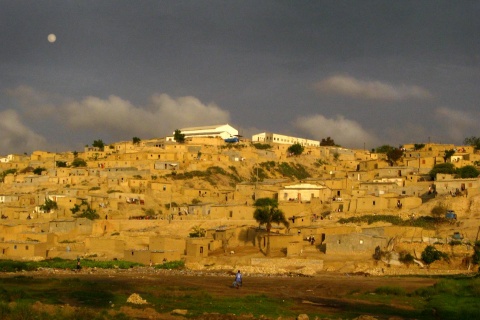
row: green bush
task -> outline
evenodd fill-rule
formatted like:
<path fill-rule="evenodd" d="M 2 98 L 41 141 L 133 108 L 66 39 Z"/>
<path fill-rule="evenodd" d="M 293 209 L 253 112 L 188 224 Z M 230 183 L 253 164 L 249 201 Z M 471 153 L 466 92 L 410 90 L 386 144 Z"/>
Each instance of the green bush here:
<path fill-rule="evenodd" d="M 158 269 L 166 269 L 170 270 L 175 269 L 183 269 L 185 266 L 185 262 L 181 260 L 177 260 L 175 261 L 165 262 L 159 265 L 156 265 L 155 268 Z"/>
<path fill-rule="evenodd" d="M 399 253 L 399 261 L 403 263 L 408 266 L 412 264 L 414 261 L 414 257 L 409 252 L 403 251 Z"/>
<path fill-rule="evenodd" d="M 270 149 L 271 147 L 272 146 L 268 144 L 254 143 L 253 145 L 256 149 L 263 150 Z"/>
<path fill-rule="evenodd" d="M 424 250 L 421 255 L 422 260 L 428 265 L 436 261 L 443 259 L 447 261 L 449 259 L 447 254 L 442 252 L 438 250 L 433 246 L 429 244 Z"/>
<path fill-rule="evenodd" d="M 445 206 L 441 205 L 436 205 L 431 211 L 432 216 L 437 217 L 444 217 L 447 212 L 447 208 Z"/>
<path fill-rule="evenodd" d="M 374 293 L 381 295 L 386 295 L 405 296 L 406 294 L 405 289 L 400 287 L 388 286 L 383 286 L 375 289 Z"/>

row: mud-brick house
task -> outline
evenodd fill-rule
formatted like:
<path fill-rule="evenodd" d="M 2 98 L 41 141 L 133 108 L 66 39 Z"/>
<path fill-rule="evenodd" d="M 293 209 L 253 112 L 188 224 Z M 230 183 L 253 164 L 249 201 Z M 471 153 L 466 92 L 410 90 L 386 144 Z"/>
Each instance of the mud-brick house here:
<path fill-rule="evenodd" d="M 141 263 L 146 265 L 153 264 L 160 264 L 166 261 L 176 261 L 181 259 L 185 255 L 186 247 L 186 243 L 185 239 L 181 238 L 155 236 L 150 238 L 148 249 L 124 249 L 124 260 Z"/>
<path fill-rule="evenodd" d="M 153 236 L 149 240 L 149 251 L 165 251 L 170 250 L 177 251 L 181 255 L 185 255 L 186 246 L 186 242 L 184 238 L 178 237 Z"/>
<path fill-rule="evenodd" d="M 93 221 L 86 219 L 81 218 L 79 219 L 58 219 L 50 221 L 49 226 L 49 232 L 59 234 L 67 234 L 73 237 L 79 235 L 89 235 L 92 233 L 93 225 Z"/>
<path fill-rule="evenodd" d="M 207 230 L 206 234 L 206 238 L 213 238 L 213 242 L 210 243 L 210 251 L 215 250 L 219 248 L 233 248 L 238 246 L 251 245 L 255 242 L 255 233 L 249 231 L 251 230 L 251 226 L 241 226 L 237 227 L 233 226 L 218 226 L 218 227 Z"/>
<path fill-rule="evenodd" d="M 163 161 L 155 161 L 154 168 L 155 170 L 164 171 L 162 170 L 173 171 L 178 170 L 180 169 L 179 165 L 181 164 L 177 161 L 169 161 L 165 160 Z"/>
<path fill-rule="evenodd" d="M 416 169 L 412 167 L 398 166 L 393 166 L 389 167 L 379 168 L 375 170 L 376 173 L 378 178 L 382 178 L 387 177 L 385 178 L 394 177 L 403 177 L 409 174 L 409 173 L 417 171 Z"/>
<path fill-rule="evenodd" d="M 209 215 L 211 219 L 219 219 L 240 220 L 253 220 L 253 213 L 255 209 L 254 207 L 245 205 L 244 204 L 238 205 L 233 204 L 231 205 L 209 205 L 209 209 L 207 215 Z"/>
<path fill-rule="evenodd" d="M 1 195 L 0 196 L 0 203 L 10 203 L 15 202 L 19 200 L 19 196 L 17 195 L 11 195 L 3 194 Z"/>
<path fill-rule="evenodd" d="M 47 245 L 46 243 L 31 241 L 11 241 L 7 242 L 0 242 L 0 257 L 7 259 L 16 259 L 29 260 L 39 258 L 46 258 L 47 254 Z"/>
<path fill-rule="evenodd" d="M 115 239 L 99 237 L 85 237 L 85 248 L 87 253 L 101 255 L 112 258 L 117 258 L 124 257 L 125 245 L 125 241 L 119 239 Z"/>
<path fill-rule="evenodd" d="M 374 253 L 376 247 L 385 248 L 388 243 L 388 239 L 384 237 L 361 233 L 350 233 L 348 234 L 327 234 L 323 243 L 323 248 L 326 254 L 357 254 Z"/>
<path fill-rule="evenodd" d="M 20 233 L 16 236 L 18 241 L 33 242 L 39 242 L 46 243 L 49 245 L 56 245 L 58 236 L 52 233 L 42 232 L 37 232 L 27 231 L 25 232 Z"/>
<path fill-rule="evenodd" d="M 209 249 L 209 245 L 212 240 L 213 239 L 207 238 L 188 238 L 186 241 L 186 256 L 189 258 L 203 258 L 208 256 Z"/>
<path fill-rule="evenodd" d="M 299 184 L 285 186 L 279 190 L 278 195 L 278 201 L 287 201 L 300 202 L 304 201 L 308 202 L 315 198 L 325 200 L 330 197 L 331 191 L 326 187 L 321 185 L 306 183 Z"/>
<path fill-rule="evenodd" d="M 404 162 L 406 166 L 412 168 L 414 173 L 418 173 L 425 174 L 429 172 L 435 165 L 440 163 L 444 163 L 444 159 L 442 157 L 434 156 L 423 156 L 417 155 L 419 156 L 404 158 Z"/>
<path fill-rule="evenodd" d="M 17 240 L 17 234 L 24 232 L 29 231 L 31 227 L 24 224 L 4 224 L 0 225 L 0 241 L 10 241 Z"/>
<path fill-rule="evenodd" d="M 437 174 L 436 180 L 434 183 L 435 189 L 438 194 L 449 194 L 456 195 L 458 191 L 464 195 L 466 194 L 470 195 L 477 194 L 480 190 L 480 178 L 455 179 L 453 175 L 445 174 Z"/>
<path fill-rule="evenodd" d="M 298 242 L 299 240 L 298 234 L 287 234 L 277 233 L 274 231 L 270 233 L 270 248 L 271 252 L 277 251 L 281 251 L 285 253 L 287 252 L 287 248 L 291 242 Z M 268 235 L 266 231 L 262 232 L 260 229 L 256 236 L 254 245 L 264 252 L 266 252 L 268 240 Z"/>

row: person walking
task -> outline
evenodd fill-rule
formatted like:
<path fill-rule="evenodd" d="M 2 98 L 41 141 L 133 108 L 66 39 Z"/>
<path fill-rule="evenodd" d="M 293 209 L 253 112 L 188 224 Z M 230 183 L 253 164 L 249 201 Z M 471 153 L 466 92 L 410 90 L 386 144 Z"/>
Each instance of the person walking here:
<path fill-rule="evenodd" d="M 239 289 L 241 285 L 242 287 L 243 278 L 242 280 L 242 275 L 240 270 L 238 270 L 238 272 L 236 274 L 234 284 L 234 288 L 235 286 L 238 290 Z"/>

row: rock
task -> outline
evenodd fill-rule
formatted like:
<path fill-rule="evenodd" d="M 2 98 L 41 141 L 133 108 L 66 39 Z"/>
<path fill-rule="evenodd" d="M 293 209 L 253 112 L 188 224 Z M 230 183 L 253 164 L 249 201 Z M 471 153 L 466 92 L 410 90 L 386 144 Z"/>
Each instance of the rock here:
<path fill-rule="evenodd" d="M 127 303 L 138 304 L 148 304 L 148 302 L 140 297 L 141 296 L 135 293 L 131 295 L 130 295 L 128 299 L 127 298 Z"/>
<path fill-rule="evenodd" d="M 297 320 L 309 320 L 309 316 L 306 314 L 299 314 L 296 319 Z"/>
<path fill-rule="evenodd" d="M 377 318 L 367 315 L 362 315 L 356 318 L 353 319 L 355 320 L 377 320 Z"/>
<path fill-rule="evenodd" d="M 171 314 L 174 315 L 182 315 L 184 316 L 188 314 L 188 310 L 182 309 L 175 309 L 173 310 L 172 310 Z"/>

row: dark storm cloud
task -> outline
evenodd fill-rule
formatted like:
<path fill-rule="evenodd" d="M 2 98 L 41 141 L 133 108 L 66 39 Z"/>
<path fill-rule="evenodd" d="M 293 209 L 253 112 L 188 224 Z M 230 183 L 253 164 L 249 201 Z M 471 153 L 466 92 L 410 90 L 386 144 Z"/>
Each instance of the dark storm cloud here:
<path fill-rule="evenodd" d="M 325 135 L 346 137 L 345 144 L 362 145 L 365 141 L 355 141 L 356 135 L 373 142 L 396 143 L 419 141 L 426 138 L 412 135 L 420 132 L 447 142 L 452 131 L 456 143 L 462 136 L 479 135 L 470 125 L 454 130 L 440 130 L 439 125 L 447 114 L 468 114 L 478 121 L 480 42 L 480 2 L 469 1 L 199 1 L 20 1 L 0 1 L 0 110 L 14 110 L 21 124 L 52 142 L 58 141 L 48 120 L 36 121 L 32 115 L 42 110 L 55 110 L 54 120 L 58 123 L 69 123 L 69 106 L 85 106 L 86 99 L 97 99 L 105 109 L 101 113 L 108 125 L 97 127 L 94 134 L 82 126 L 75 128 L 75 138 L 87 141 L 108 136 L 110 140 L 123 138 L 117 128 L 128 128 L 128 117 L 118 115 L 107 118 L 109 112 L 116 113 L 111 97 L 127 103 L 136 115 L 153 116 L 151 97 L 165 94 L 177 103 L 183 96 L 198 100 L 198 105 L 218 107 L 218 119 L 227 119 L 238 127 L 265 130 L 320 139 Z M 53 100 L 27 105 L 6 92 L 28 87 L 34 92 Z M 335 120 L 344 129 L 352 132 L 335 133 Z M 58 41 L 49 44 L 46 36 L 55 33 Z M 331 133 L 311 129 L 321 125 L 331 129 Z M 300 123 L 303 118 L 317 119 L 318 123 Z M 365 99 L 365 97 L 394 97 L 389 99 Z M 0 153 L 8 152 L 5 145 L 0 145 Z M 60 143 L 71 148 L 68 138 Z M 459 113 L 438 112 L 438 110 L 453 110 Z M 167 120 L 172 116 L 161 113 Z M 419 129 L 403 131 L 407 127 Z M 169 133 L 172 127 L 161 132 Z M 190 113 L 197 114 L 195 107 Z"/>

